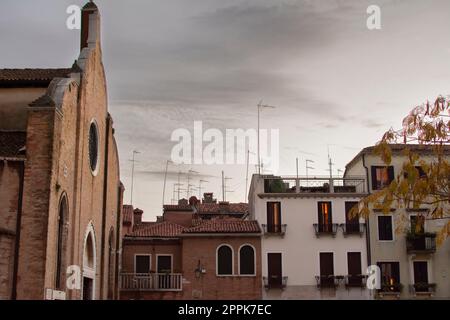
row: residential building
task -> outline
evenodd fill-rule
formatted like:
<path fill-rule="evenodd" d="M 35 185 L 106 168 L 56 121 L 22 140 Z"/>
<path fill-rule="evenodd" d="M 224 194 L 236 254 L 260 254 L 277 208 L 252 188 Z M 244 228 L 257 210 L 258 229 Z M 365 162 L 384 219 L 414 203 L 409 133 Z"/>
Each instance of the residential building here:
<path fill-rule="evenodd" d="M 165 213 L 159 222 L 142 222 L 142 210 L 134 210 L 132 231 L 124 235 L 123 242 L 121 285 L 121 299 L 261 299 L 261 280 L 260 241 L 261 231 L 257 222 L 218 213 L 204 219 L 198 214 L 192 214 L 193 206 L 197 212 L 203 203 L 198 203 L 194 198 L 190 198 L 191 208 L 182 199 L 179 205 L 165 206 Z M 240 204 L 244 211 L 248 210 L 244 204 Z M 129 224 L 130 217 L 123 224 Z M 180 218 L 183 213 L 187 218 Z M 238 204 L 227 204 L 232 207 Z"/>
<path fill-rule="evenodd" d="M 450 241 L 446 241 L 440 246 L 436 246 L 436 232 L 444 227 L 448 220 L 449 216 L 439 219 L 428 218 L 422 221 L 421 217 L 426 217 L 430 207 L 423 205 L 419 210 L 392 208 L 389 214 L 372 209 L 368 221 L 368 234 L 370 241 L 369 264 L 379 265 L 381 273 L 381 289 L 377 291 L 377 298 L 450 298 L 450 271 L 449 267 L 450 247 Z M 374 154 L 374 147 L 367 147 L 357 154 L 346 166 L 345 176 L 363 175 L 366 179 L 368 189 L 370 193 L 386 187 L 397 175 L 402 174 L 403 166 L 407 159 L 403 152 L 406 145 L 391 145 L 392 153 L 392 162 L 388 167 L 378 155 Z M 409 149 L 420 156 L 421 160 L 431 163 L 436 159 L 434 155 L 432 146 L 418 145 L 408 145 Z M 421 223 L 421 230 L 417 231 L 416 227 L 417 223 Z M 446 147 L 446 153 L 448 158 L 450 149 Z M 418 166 L 419 175 L 424 173 Z"/>
<path fill-rule="evenodd" d="M 366 193 L 365 177 L 325 178 L 284 177 L 271 175 L 260 175 L 254 174 L 252 178 L 249 194 L 249 203 L 250 219 L 255 219 L 262 225 L 263 235 L 261 240 L 262 270 L 264 286 L 263 297 L 267 299 L 368 299 L 371 293 L 365 289 L 365 276 L 367 265 L 367 245 L 365 237 L 366 232 L 364 221 L 350 214 L 350 210 Z"/>
<path fill-rule="evenodd" d="M 96 5 L 90 1 L 82 10 L 81 44 L 79 56 L 71 68 L 59 69 L 0 69 L 0 204 L 0 299 L 118 299 L 118 271 L 120 243 L 120 219 L 123 189 L 119 176 L 119 163 L 112 119 L 108 112 L 105 71 L 102 62 L 100 35 L 100 15 Z M 72 280 L 70 288 L 66 287 L 69 274 Z"/>

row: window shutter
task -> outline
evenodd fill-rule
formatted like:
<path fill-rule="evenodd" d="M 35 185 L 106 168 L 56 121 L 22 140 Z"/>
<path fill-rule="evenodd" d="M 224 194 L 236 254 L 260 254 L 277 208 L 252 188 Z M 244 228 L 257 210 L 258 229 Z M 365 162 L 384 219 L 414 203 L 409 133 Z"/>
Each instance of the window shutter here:
<path fill-rule="evenodd" d="M 371 169 L 371 176 L 372 186 L 372 190 L 377 190 L 377 188 L 378 190 L 377 185 L 376 169 L 378 169 L 374 166 L 372 166 Z"/>
<path fill-rule="evenodd" d="M 393 166 L 389 166 L 388 169 L 389 183 L 393 181 L 394 179 L 394 168 Z"/>

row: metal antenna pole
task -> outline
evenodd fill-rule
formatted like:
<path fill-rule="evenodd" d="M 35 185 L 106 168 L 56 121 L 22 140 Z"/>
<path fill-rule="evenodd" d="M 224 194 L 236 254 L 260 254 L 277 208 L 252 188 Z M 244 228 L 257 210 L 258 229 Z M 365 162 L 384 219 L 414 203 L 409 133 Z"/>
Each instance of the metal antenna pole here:
<path fill-rule="evenodd" d="M 314 162 L 313 160 L 306 159 L 305 164 L 306 162 L 306 180 L 307 186 L 309 185 L 308 176 L 308 169 L 315 169 L 307 164 L 311 163 L 315 163 Z"/>
<path fill-rule="evenodd" d="M 261 172 L 261 167 L 260 148 L 260 109 L 263 108 L 276 108 L 273 106 L 267 105 L 263 105 L 262 103 L 263 101 L 262 100 L 258 103 L 257 108 L 257 147 L 258 167 L 258 173 L 260 176 Z"/>
<path fill-rule="evenodd" d="M 169 160 L 166 161 L 165 171 L 164 180 L 163 189 L 162 202 L 162 206 L 164 206 L 165 198 L 166 182 L 167 178 L 168 166 L 171 161 Z"/>
<path fill-rule="evenodd" d="M 224 172 L 222 169 L 222 198 L 224 202 L 225 200 L 225 181 L 224 176 Z"/>
<path fill-rule="evenodd" d="M 177 186 L 178 184 L 177 193 L 177 201 L 181 200 L 180 199 L 180 185 L 181 187 L 180 179 L 181 171 L 179 171 L 178 174 L 178 181 Z"/>
<path fill-rule="evenodd" d="M 135 155 L 140 153 L 139 151 L 135 150 L 133 150 L 132 156 L 132 160 L 130 160 L 132 163 L 132 171 L 131 180 L 130 197 L 130 205 L 134 204 L 133 203 L 133 198 L 134 180 L 134 176 L 135 164 L 136 160 L 135 159 Z"/>
<path fill-rule="evenodd" d="M 199 182 L 199 188 L 198 186 L 199 194 L 199 201 L 201 201 L 201 197 L 202 183 L 205 182 L 205 183 L 210 182 L 205 180 L 200 179 Z"/>
<path fill-rule="evenodd" d="M 247 156 L 246 171 L 246 187 L 245 191 L 244 195 L 245 193 L 244 203 L 247 202 L 248 183 L 248 179 L 249 163 L 249 155 L 250 151 L 248 148 L 247 152 Z"/>

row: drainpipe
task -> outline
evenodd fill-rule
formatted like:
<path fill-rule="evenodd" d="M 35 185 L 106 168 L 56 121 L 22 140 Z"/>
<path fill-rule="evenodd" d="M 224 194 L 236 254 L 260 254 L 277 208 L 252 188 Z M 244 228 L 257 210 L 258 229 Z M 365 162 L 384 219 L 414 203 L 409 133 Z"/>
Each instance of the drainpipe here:
<path fill-rule="evenodd" d="M 121 259 L 121 255 L 120 244 L 122 240 L 121 237 L 121 218 L 122 206 L 123 188 L 121 183 L 119 182 L 118 194 L 117 205 L 117 211 L 116 228 L 115 261 L 115 280 L 114 295 L 114 299 L 118 300 L 120 299 L 119 284 L 119 276 Z"/>
<path fill-rule="evenodd" d="M 14 254 L 13 277 L 12 289 L 11 296 L 11 300 L 16 300 L 17 296 L 17 285 L 19 257 L 20 235 L 21 229 L 22 207 L 23 200 L 24 178 L 24 169 L 25 165 L 24 162 L 20 162 L 19 169 L 19 188 L 17 213 L 16 226 L 15 250 Z"/>
<path fill-rule="evenodd" d="M 104 287 L 104 280 L 105 274 L 104 270 L 105 260 L 104 256 L 105 250 L 105 240 L 106 234 L 105 236 L 106 222 L 107 198 L 108 178 L 108 174 L 109 170 L 108 166 L 109 154 L 109 135 L 111 123 L 111 119 L 108 113 L 106 119 L 105 142 L 104 172 L 103 183 L 103 199 L 102 222 L 102 227 L 101 248 L 100 271 L 100 299 L 103 299 Z"/>
<path fill-rule="evenodd" d="M 370 230 L 369 219 L 370 218 L 366 219 L 366 243 L 367 257 L 367 261 L 369 267 L 371 264 L 371 253 L 370 234 Z M 365 167 L 366 175 L 366 182 L 367 192 L 369 193 L 370 188 L 369 179 L 369 170 L 367 166 L 366 165 L 365 158 L 365 154 L 362 154 L 362 160 L 364 169 Z"/>

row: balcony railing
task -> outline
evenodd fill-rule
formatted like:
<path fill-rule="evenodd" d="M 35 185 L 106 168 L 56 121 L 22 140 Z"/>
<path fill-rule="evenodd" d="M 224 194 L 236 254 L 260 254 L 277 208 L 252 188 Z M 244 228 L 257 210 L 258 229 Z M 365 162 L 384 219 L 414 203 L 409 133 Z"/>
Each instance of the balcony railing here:
<path fill-rule="evenodd" d="M 367 193 L 365 179 L 362 177 L 348 177 L 344 178 L 314 177 L 309 178 L 303 177 L 288 177 L 270 176 L 268 177 L 264 177 L 264 193 L 299 193 L 303 194 L 316 193 L 357 193 L 362 194 Z"/>
<path fill-rule="evenodd" d="M 394 294 L 398 294 L 402 291 L 403 287 L 404 286 L 400 283 L 396 283 L 390 284 L 383 283 L 382 285 L 381 283 L 381 287 L 382 288 L 378 289 L 378 293 L 383 294 L 390 294 L 388 293 Z"/>
<path fill-rule="evenodd" d="M 340 225 L 343 230 L 344 235 L 354 235 L 354 234 L 362 236 L 362 235 L 364 232 L 365 227 L 365 223 L 346 223 Z"/>
<path fill-rule="evenodd" d="M 281 278 L 281 282 L 279 281 L 269 281 L 269 277 L 263 277 L 263 279 L 264 287 L 267 289 L 285 289 L 287 285 L 288 276 L 284 276 L 282 277 Z"/>
<path fill-rule="evenodd" d="M 317 237 L 319 237 L 321 235 L 332 235 L 333 237 L 336 235 L 337 231 L 339 225 L 336 223 L 326 224 L 322 224 L 315 223 L 313 226 Z"/>
<path fill-rule="evenodd" d="M 286 231 L 287 225 L 285 224 L 270 225 L 262 224 L 263 231 L 265 235 L 270 236 L 270 235 L 279 236 L 284 236 L 284 235 Z"/>
<path fill-rule="evenodd" d="M 318 289 L 319 288 L 334 288 L 338 287 L 340 283 L 344 280 L 344 276 L 336 275 L 316 275 L 315 277 Z"/>
<path fill-rule="evenodd" d="M 434 253 L 436 250 L 436 233 L 425 233 L 423 234 L 408 234 L 406 238 L 407 253 Z"/>
<path fill-rule="evenodd" d="M 362 288 L 366 286 L 367 275 L 359 274 L 357 275 L 346 275 L 345 278 L 345 285 L 347 288 L 350 287 L 358 287 Z"/>
<path fill-rule="evenodd" d="M 434 283 L 415 283 L 417 284 L 410 285 L 411 292 L 414 294 L 432 294 L 435 292 L 436 288 L 436 284 Z"/>
<path fill-rule="evenodd" d="M 164 273 L 122 273 L 121 276 L 121 290 L 153 291 L 182 291 L 182 274 Z"/>

